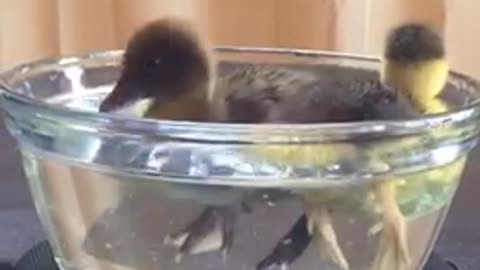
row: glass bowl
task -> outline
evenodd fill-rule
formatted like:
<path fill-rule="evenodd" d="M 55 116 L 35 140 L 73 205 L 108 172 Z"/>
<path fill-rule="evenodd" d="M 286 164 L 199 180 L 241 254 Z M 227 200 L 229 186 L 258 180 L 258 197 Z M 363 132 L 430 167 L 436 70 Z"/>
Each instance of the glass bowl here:
<path fill-rule="evenodd" d="M 477 142 L 480 88 L 475 80 L 452 71 L 441 98 L 454 109 L 448 113 L 407 120 L 320 124 L 236 124 L 138 119 L 126 114 L 111 115 L 96 113 L 100 100 L 111 89 L 119 75 L 122 51 L 108 51 L 35 62 L 17 67 L 2 74 L 1 100 L 7 127 L 17 142 L 23 158 L 23 164 L 37 210 L 54 250 L 57 261 L 62 270 L 163 269 L 272 269 L 276 267 L 285 269 L 420 270 L 432 249 L 460 180 L 468 154 Z M 254 63 L 310 70 L 328 79 L 378 78 L 379 58 L 305 50 L 254 48 L 217 48 L 216 55 L 221 62 L 219 70 L 221 76 L 237 66 Z M 388 202 L 405 225 L 406 249 L 411 259 L 406 267 L 387 256 L 398 253 L 397 234 L 392 233 L 386 206 Z M 383 187 L 390 190 L 383 200 L 377 191 Z"/>

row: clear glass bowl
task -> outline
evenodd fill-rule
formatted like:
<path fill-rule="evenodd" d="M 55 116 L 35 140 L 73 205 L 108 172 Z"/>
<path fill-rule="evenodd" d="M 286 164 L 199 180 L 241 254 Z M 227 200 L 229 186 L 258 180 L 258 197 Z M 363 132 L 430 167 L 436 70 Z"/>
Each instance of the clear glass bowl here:
<path fill-rule="evenodd" d="M 8 129 L 17 140 L 38 213 L 53 246 L 57 261 L 63 270 L 160 269 L 266 269 L 265 257 L 285 260 L 297 257 L 289 269 L 346 269 L 331 253 L 322 249 L 324 241 L 309 234 L 304 213 L 327 213 L 332 222 L 339 247 L 351 270 L 374 269 L 373 262 L 381 249 L 383 209 L 372 189 L 388 183 L 396 191 L 391 194 L 406 220 L 409 252 L 411 256 L 410 270 L 420 270 L 430 252 L 460 180 L 467 155 L 477 142 L 480 89 L 476 81 L 453 71 L 441 98 L 455 109 L 449 113 L 405 121 L 377 121 L 353 123 L 294 125 L 255 125 L 159 121 L 133 118 L 127 115 L 109 115 L 95 113 L 100 100 L 111 88 L 119 74 L 122 51 L 110 51 L 36 62 L 18 67 L 4 73 L 1 100 Z M 221 62 L 220 73 L 228 72 L 231 67 L 248 63 L 260 63 L 310 69 L 330 78 L 372 78 L 378 75 L 379 59 L 369 57 L 313 51 L 249 48 L 219 48 L 216 53 Z M 188 226 L 189 244 L 183 243 L 186 251 L 190 247 L 197 251 L 216 241 L 203 242 L 205 233 L 223 229 L 232 241 L 232 248 L 228 254 L 214 251 L 180 256 L 172 242 L 182 243 L 186 239 L 171 235 Z M 277 244 L 285 249 L 283 253 L 268 257 Z M 281 239 L 290 231 L 289 239 Z"/>

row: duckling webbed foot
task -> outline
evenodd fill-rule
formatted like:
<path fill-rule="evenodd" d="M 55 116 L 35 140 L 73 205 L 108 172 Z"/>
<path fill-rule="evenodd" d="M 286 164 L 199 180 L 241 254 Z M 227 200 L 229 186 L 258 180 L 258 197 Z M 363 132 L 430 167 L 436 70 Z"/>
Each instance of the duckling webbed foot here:
<path fill-rule="evenodd" d="M 311 241 L 312 237 L 307 228 L 307 218 L 304 213 L 297 221 L 287 234 L 286 234 L 280 239 L 275 247 L 270 254 L 261 261 L 255 268 L 255 270 L 259 270 L 272 269 L 275 267 L 280 267 L 281 269 L 285 269 L 300 257 L 304 252 L 309 245 Z"/>
<path fill-rule="evenodd" d="M 349 270 L 349 264 L 345 257 L 341 248 L 339 245 L 337 238 L 328 208 L 325 206 L 321 206 L 312 208 L 307 211 L 308 221 L 307 227 L 310 234 L 314 235 L 319 238 L 317 242 L 320 246 L 320 254 L 323 258 L 327 257 L 329 259 L 341 269 L 344 270 Z"/>
<path fill-rule="evenodd" d="M 225 206 L 223 207 L 208 207 L 191 223 L 174 234 L 168 235 L 165 239 L 165 243 L 171 245 L 178 247 L 178 259 L 179 261 L 184 254 L 194 255 L 211 252 L 220 251 L 225 257 L 230 250 L 233 243 L 235 218 L 236 214 L 236 207 Z"/>
<path fill-rule="evenodd" d="M 395 192 L 393 184 L 389 181 L 375 185 L 374 189 L 378 203 L 382 206 L 383 216 L 383 220 L 382 233 L 378 249 L 373 266 L 373 270 L 381 270 L 385 269 L 398 270 L 404 270 L 409 269 L 410 262 L 411 260 L 408 247 L 407 234 L 407 225 L 405 217 L 403 216 L 395 199 Z"/>

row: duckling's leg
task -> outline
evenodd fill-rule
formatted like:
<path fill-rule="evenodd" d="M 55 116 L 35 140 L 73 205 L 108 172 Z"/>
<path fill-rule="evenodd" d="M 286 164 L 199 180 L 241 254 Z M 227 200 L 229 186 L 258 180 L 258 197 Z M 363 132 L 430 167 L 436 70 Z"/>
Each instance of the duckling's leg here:
<path fill-rule="evenodd" d="M 280 267 L 281 269 L 285 269 L 300 257 L 304 252 L 310 243 L 312 238 L 311 234 L 307 231 L 307 218 L 304 213 L 297 221 L 287 234 L 286 234 L 280 239 L 275 247 L 270 254 L 266 257 L 257 265 L 255 269 L 258 270 L 272 269 L 274 267 Z"/>
<path fill-rule="evenodd" d="M 179 231 L 166 237 L 165 243 L 179 247 L 179 260 L 183 254 L 189 254 L 193 255 L 216 251 L 222 251 L 225 256 L 231 248 L 234 234 L 233 229 L 235 221 L 236 207 L 230 206 L 225 206 L 221 207 L 208 207 L 191 223 Z"/>
<path fill-rule="evenodd" d="M 319 238 L 318 243 L 320 244 L 320 248 L 322 257 L 327 256 L 342 270 L 349 270 L 349 264 L 345 257 L 341 248 L 339 245 L 334 228 L 332 222 L 328 207 L 324 206 L 317 206 L 307 210 L 308 222 L 307 226 L 309 233 L 314 235 Z"/>
<path fill-rule="evenodd" d="M 395 187 L 393 181 L 388 181 L 375 184 L 373 188 L 375 196 L 378 202 L 382 206 L 383 218 L 383 230 L 375 260 L 374 259 L 373 270 L 407 270 L 411 260 L 408 248 L 407 233 L 407 225 L 405 217 L 402 214 L 396 201 Z"/>

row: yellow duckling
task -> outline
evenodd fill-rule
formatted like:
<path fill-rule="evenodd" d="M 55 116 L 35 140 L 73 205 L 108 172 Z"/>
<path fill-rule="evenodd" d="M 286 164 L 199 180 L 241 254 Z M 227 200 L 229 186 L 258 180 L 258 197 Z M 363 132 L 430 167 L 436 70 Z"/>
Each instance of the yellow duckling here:
<path fill-rule="evenodd" d="M 388 35 L 386 45 L 382 70 L 382 81 L 392 86 L 402 89 L 412 102 L 425 113 L 437 113 L 444 112 L 449 109 L 442 101 L 437 98 L 444 88 L 448 77 L 449 69 L 449 65 L 445 55 L 444 41 L 441 36 L 422 24 L 408 24 L 395 29 Z"/>
<path fill-rule="evenodd" d="M 228 83 L 230 89 L 243 89 L 243 91 L 234 91 L 227 95 L 227 108 L 233 109 L 247 106 L 252 113 L 243 115 L 245 122 L 286 123 L 306 123 L 349 122 L 379 119 L 401 119 L 413 117 L 419 115 L 415 109 L 401 93 L 374 80 L 347 81 L 310 79 L 307 73 L 296 73 L 292 71 L 287 72 L 281 69 L 277 71 L 256 66 L 256 72 L 251 71 L 244 76 L 238 76 Z M 262 159 L 287 165 L 324 166 L 349 158 L 358 159 L 361 152 L 357 145 L 345 143 L 335 143 L 323 145 L 313 143 L 309 144 L 285 145 L 286 144 L 255 147 L 252 154 Z M 349 265 L 339 245 L 329 211 L 328 203 L 335 199 L 334 190 L 299 191 L 303 195 L 307 219 L 301 217 L 294 227 L 298 230 L 300 221 L 305 220 L 305 224 L 311 235 L 317 238 L 325 255 L 342 269 L 349 269 Z M 273 266 L 289 265 L 298 257 L 307 246 L 310 241 L 295 239 L 297 235 L 306 236 L 302 231 L 290 231 L 288 241 L 291 245 L 280 243 L 269 256 L 262 261 L 256 269 L 266 269 Z M 276 79 L 265 83 L 264 76 L 258 76 L 262 72 L 266 72 Z M 295 134 L 292 134 L 291 141 L 295 143 Z"/>
<path fill-rule="evenodd" d="M 386 42 L 385 57 L 381 75 L 383 85 L 376 86 L 371 81 L 369 86 L 364 82 L 355 85 L 350 82 L 335 82 L 324 88 L 316 81 L 298 85 L 295 91 L 287 91 L 280 87 L 270 88 L 263 104 L 268 104 L 267 116 L 263 116 L 265 122 L 302 123 L 335 122 L 407 118 L 424 113 L 437 113 L 447 111 L 447 106 L 438 97 L 445 84 L 448 73 L 448 64 L 444 56 L 443 40 L 435 33 L 425 26 L 417 24 L 408 24 L 395 29 L 390 34 Z M 412 186 L 403 179 L 393 177 L 374 185 L 372 189 L 377 205 L 381 210 L 383 217 L 383 228 L 381 241 L 373 269 L 377 270 L 390 269 L 399 270 L 408 269 L 411 262 L 407 240 L 407 224 L 397 202 L 397 189 L 402 188 L 404 192 Z M 330 163 L 334 163 L 349 155 L 353 157 L 358 156 L 361 145 L 351 145 L 342 143 L 328 145 L 264 146 L 254 149 L 256 153 L 270 161 L 291 165 L 308 164 L 321 166 Z M 342 269 L 349 269 L 348 263 L 337 242 L 326 205 L 332 192 L 325 190 L 317 192 L 305 192 L 305 202 L 310 230 L 316 228 L 317 235 L 321 236 L 331 259 Z M 373 163 L 380 167 L 389 167 L 380 161 L 376 155 L 387 154 L 389 150 L 375 148 L 370 149 L 366 146 Z M 422 145 L 422 139 L 405 139 L 398 142 L 399 149 L 390 151 L 396 151 Z M 455 170 L 451 175 L 457 175 L 462 166 L 453 164 L 422 174 L 426 176 L 447 170 Z M 253 93 L 262 93 L 251 85 L 247 88 Z M 244 94 L 250 102 L 252 94 Z M 292 133 L 291 141 L 295 143 L 295 135 Z M 388 87 L 393 87 L 395 91 L 388 91 Z M 286 263 L 277 260 L 277 265 Z"/>
<path fill-rule="evenodd" d="M 449 67 L 445 54 L 444 42 L 441 36 L 425 25 L 413 23 L 402 25 L 393 29 L 389 34 L 386 41 L 381 75 L 381 79 L 385 84 L 399 89 L 416 107 L 420 111 L 425 114 L 440 113 L 448 111 L 448 106 L 438 97 L 445 86 L 448 77 Z M 383 213 L 383 227 L 381 243 L 373 266 L 374 270 L 390 269 L 395 270 L 407 270 L 411 261 L 407 240 L 407 226 L 405 218 L 399 208 L 396 198 L 401 197 L 397 193 L 398 189 L 411 189 L 419 181 L 411 181 L 407 182 L 394 178 L 374 186 L 377 201 Z M 437 170 L 459 169 L 454 164 Z M 435 172 L 433 171 L 420 174 L 425 177 Z"/>

